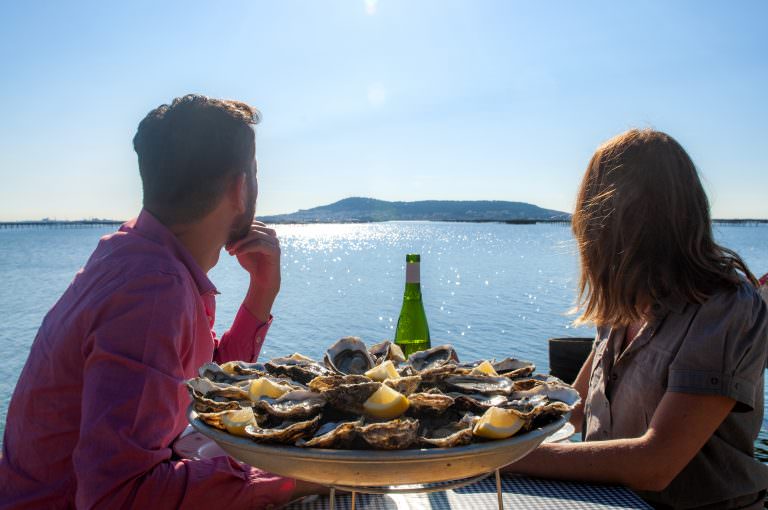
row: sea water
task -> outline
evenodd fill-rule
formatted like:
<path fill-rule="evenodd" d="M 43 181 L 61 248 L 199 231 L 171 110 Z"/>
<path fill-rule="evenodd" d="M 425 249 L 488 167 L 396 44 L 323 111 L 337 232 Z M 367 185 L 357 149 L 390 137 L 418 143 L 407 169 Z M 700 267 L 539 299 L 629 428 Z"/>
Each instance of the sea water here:
<path fill-rule="evenodd" d="M 534 361 L 538 372 L 548 372 L 547 338 L 568 336 L 593 337 L 593 328 L 574 328 L 568 311 L 573 307 L 578 279 L 578 258 L 575 243 L 567 224 L 514 225 L 487 223 L 390 222 L 371 224 L 276 225 L 282 248 L 282 287 L 273 309 L 274 321 L 259 359 L 263 360 L 296 352 L 319 359 L 330 344 L 344 335 L 361 336 L 368 344 L 393 338 L 404 287 L 404 253 L 420 253 L 423 298 L 433 344 L 452 343 L 463 360 L 515 357 Z M 41 320 L 85 262 L 101 236 L 109 233 L 112 228 L 44 228 L 0 230 L 0 308 L 3 318 L 0 339 L 0 435 L 4 429 L 7 405 Z M 233 318 L 247 288 L 248 277 L 235 260 L 223 251 L 218 265 L 208 274 L 218 290 L 216 328 L 222 334 Z M 768 271 L 768 225 L 748 226 L 715 226 L 717 242 L 738 252 L 757 276 Z"/>

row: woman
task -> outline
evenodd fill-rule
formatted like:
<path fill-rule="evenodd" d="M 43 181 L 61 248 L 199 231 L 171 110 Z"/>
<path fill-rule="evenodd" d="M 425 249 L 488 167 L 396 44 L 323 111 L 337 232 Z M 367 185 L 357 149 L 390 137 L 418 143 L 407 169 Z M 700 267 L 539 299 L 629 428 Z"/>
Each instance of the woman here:
<path fill-rule="evenodd" d="M 593 350 L 574 383 L 583 400 L 570 419 L 579 430 L 584 426 L 585 443 L 545 444 L 509 470 L 536 476 L 624 484 L 659 508 L 760 508 L 768 483 L 768 467 L 753 458 L 753 443 L 760 429 L 763 413 L 763 375 L 768 353 L 768 318 L 766 306 L 756 290 L 756 279 L 737 254 L 714 243 L 707 199 L 691 159 L 676 141 L 664 133 L 648 130 L 631 130 L 606 142 L 594 153 L 581 184 L 571 225 L 581 253 L 580 322 L 593 322 L 598 328 Z"/>

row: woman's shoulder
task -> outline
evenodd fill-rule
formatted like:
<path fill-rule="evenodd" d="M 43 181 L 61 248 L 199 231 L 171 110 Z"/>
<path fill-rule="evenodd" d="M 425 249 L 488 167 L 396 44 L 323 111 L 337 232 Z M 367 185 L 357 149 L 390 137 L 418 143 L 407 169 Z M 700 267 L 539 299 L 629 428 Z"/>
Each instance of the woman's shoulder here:
<path fill-rule="evenodd" d="M 717 291 L 705 301 L 701 305 L 701 311 L 708 315 L 712 314 L 726 317 L 735 315 L 740 317 L 740 321 L 751 318 L 757 319 L 762 316 L 762 320 L 766 320 L 766 303 L 763 299 L 758 288 L 749 281 L 744 279 L 735 287 L 721 289 Z"/>

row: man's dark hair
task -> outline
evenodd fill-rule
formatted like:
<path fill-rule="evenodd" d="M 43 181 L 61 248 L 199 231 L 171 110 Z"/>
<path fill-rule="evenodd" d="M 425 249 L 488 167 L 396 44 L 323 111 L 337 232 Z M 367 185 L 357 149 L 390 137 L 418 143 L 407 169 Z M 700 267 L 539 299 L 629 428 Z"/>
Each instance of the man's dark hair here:
<path fill-rule="evenodd" d="M 214 99 L 199 95 L 190 94 L 173 100 L 170 106 L 165 104 L 153 109 L 139 124 L 133 143 L 137 155 L 143 187 L 143 203 L 145 208 L 165 224 L 183 224 L 199 220 L 212 210 L 224 192 L 231 178 L 241 172 L 250 173 L 255 153 L 255 138 L 252 126 L 259 122 L 260 114 L 255 108 L 238 101 Z"/>

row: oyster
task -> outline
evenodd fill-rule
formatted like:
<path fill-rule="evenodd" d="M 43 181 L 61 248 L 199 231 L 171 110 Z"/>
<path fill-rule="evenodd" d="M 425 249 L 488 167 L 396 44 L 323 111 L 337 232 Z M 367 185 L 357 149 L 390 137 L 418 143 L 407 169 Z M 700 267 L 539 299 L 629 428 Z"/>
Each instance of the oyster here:
<path fill-rule="evenodd" d="M 303 390 L 293 390 L 275 399 L 264 398 L 255 403 L 255 406 L 271 416 L 284 419 L 297 420 L 306 419 L 314 416 L 320 413 L 327 403 L 326 399 L 322 394 Z"/>
<path fill-rule="evenodd" d="M 479 417 L 467 412 L 459 421 L 451 422 L 432 428 L 424 428 L 419 439 L 422 444 L 441 448 L 463 446 L 472 442 L 473 438 L 473 428 Z"/>
<path fill-rule="evenodd" d="M 203 398 L 221 402 L 228 401 L 248 401 L 248 389 L 241 386 L 235 386 L 225 383 L 217 383 L 203 377 L 196 377 L 187 381 L 187 388 L 191 394 L 193 399 L 199 399 Z"/>
<path fill-rule="evenodd" d="M 362 420 L 356 420 L 344 422 L 329 422 L 324 424 L 316 430 L 314 436 L 309 439 L 301 439 L 296 442 L 296 446 L 304 447 L 327 448 L 336 448 L 347 449 L 352 447 L 357 437 L 357 427 L 362 424 Z"/>
<path fill-rule="evenodd" d="M 443 383 L 446 378 L 457 374 L 457 366 L 453 364 L 444 365 L 432 368 L 422 371 L 419 375 L 421 379 L 420 391 L 427 391 L 433 388 L 442 388 L 446 387 Z"/>
<path fill-rule="evenodd" d="M 482 364 L 486 360 L 475 360 L 477 361 L 463 362 L 457 363 L 457 371 L 464 373 L 469 373 L 473 369 L 477 367 Z"/>
<path fill-rule="evenodd" d="M 408 414 L 413 416 L 417 416 L 425 414 L 442 414 L 454 404 L 454 400 L 451 396 L 440 393 L 415 393 L 408 396 L 409 405 Z"/>
<path fill-rule="evenodd" d="M 455 364 L 459 362 L 458 356 L 452 346 L 445 344 L 427 350 L 415 352 L 408 357 L 408 364 L 418 373 L 447 364 Z"/>
<path fill-rule="evenodd" d="M 499 406 L 507 402 L 507 395 L 490 395 L 477 393 L 475 394 L 449 393 L 448 395 L 454 398 L 454 403 L 457 408 L 470 411 L 481 414 L 490 407 Z"/>
<path fill-rule="evenodd" d="M 559 401 L 571 407 L 575 406 L 580 400 L 578 392 L 570 386 L 558 383 L 551 383 L 535 380 L 529 380 L 532 384 L 524 383 L 514 388 L 514 390 L 510 395 L 510 400 L 513 401 L 527 398 L 530 399 L 536 398 L 549 401 Z"/>
<path fill-rule="evenodd" d="M 384 384 L 407 396 L 417 391 L 418 388 L 421 383 L 421 376 L 409 376 L 405 377 L 402 377 L 384 380 Z"/>
<path fill-rule="evenodd" d="M 232 416 L 241 411 L 241 407 L 236 409 L 231 409 L 214 412 L 199 412 L 198 415 L 199 419 L 208 425 L 223 430 L 227 430 L 224 421 L 227 416 Z"/>
<path fill-rule="evenodd" d="M 368 353 L 367 348 L 360 338 L 356 337 L 344 337 L 337 341 L 329 348 L 324 357 L 324 362 L 327 368 L 339 374 L 355 374 L 360 375 L 364 373 L 375 366 L 374 358 Z"/>
<path fill-rule="evenodd" d="M 211 362 L 202 365 L 198 371 L 199 376 L 215 382 L 230 383 L 234 383 L 262 376 L 266 374 L 264 366 L 257 363 L 252 364 L 239 361 L 232 361 L 221 365 Z"/>
<path fill-rule="evenodd" d="M 497 394 L 508 394 L 514 389 L 514 384 L 509 378 L 501 376 L 494 377 L 490 376 L 470 375 L 453 375 L 445 378 L 442 382 L 444 386 L 450 390 L 465 393 L 477 393 L 490 395 Z"/>
<path fill-rule="evenodd" d="M 418 420 L 407 418 L 402 418 L 384 422 L 372 423 L 357 427 L 357 434 L 371 447 L 377 449 L 390 450 L 403 449 L 407 448 L 416 442 L 419 425 Z"/>
<path fill-rule="evenodd" d="M 292 444 L 302 438 L 313 434 L 319 425 L 321 417 L 317 416 L 312 419 L 305 421 L 285 421 L 276 427 L 272 428 L 262 428 L 252 425 L 245 426 L 245 434 L 252 439 L 258 442 L 269 442 L 285 444 Z"/>
<path fill-rule="evenodd" d="M 503 360 L 492 364 L 495 371 L 499 374 L 513 379 L 527 377 L 531 375 L 535 369 L 535 365 L 532 362 L 520 360 L 512 358 L 507 358 Z"/>
<path fill-rule="evenodd" d="M 332 372 L 319 363 L 303 356 L 294 354 L 293 356 L 275 358 L 269 361 L 264 365 L 267 372 L 273 375 L 278 376 L 288 377 L 302 384 L 306 384 L 316 377 L 330 375 Z"/>
<path fill-rule="evenodd" d="M 330 405 L 341 412 L 357 414 L 358 415 L 363 414 L 364 410 L 363 403 L 380 388 L 382 383 L 372 381 L 368 379 L 367 382 L 363 382 L 354 384 L 340 384 L 321 392 Z"/>
<path fill-rule="evenodd" d="M 530 430 L 537 421 L 546 420 L 553 416 L 557 417 L 572 411 L 574 407 L 580 400 L 578 392 L 567 385 L 555 383 L 544 383 L 536 380 L 538 384 L 527 390 L 514 391 L 507 402 L 498 407 L 513 410 L 525 421 L 524 430 Z"/>
<path fill-rule="evenodd" d="M 371 379 L 365 376 L 359 375 L 331 375 L 316 377 L 307 384 L 311 391 L 322 392 L 330 390 L 342 385 L 367 383 L 371 382 Z"/>
<path fill-rule="evenodd" d="M 374 345 L 369 349 L 369 353 L 373 358 L 377 366 L 387 360 L 393 361 L 396 365 L 405 361 L 406 359 L 404 354 L 399 346 L 388 340 L 385 340 Z"/>

